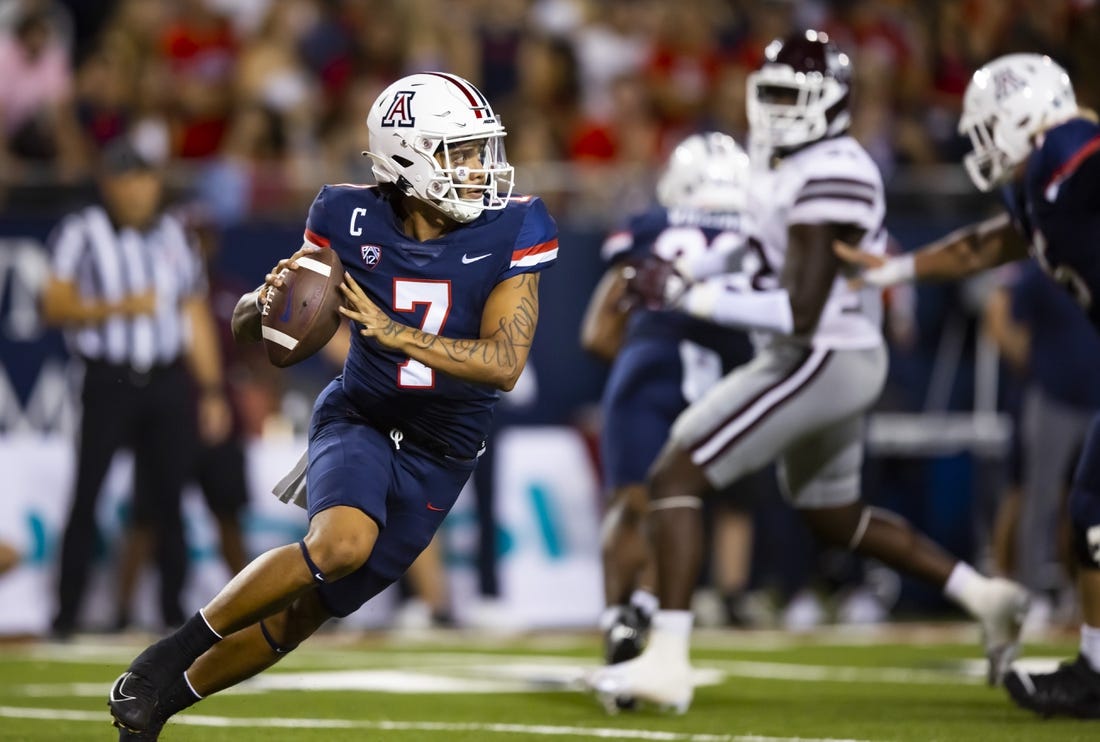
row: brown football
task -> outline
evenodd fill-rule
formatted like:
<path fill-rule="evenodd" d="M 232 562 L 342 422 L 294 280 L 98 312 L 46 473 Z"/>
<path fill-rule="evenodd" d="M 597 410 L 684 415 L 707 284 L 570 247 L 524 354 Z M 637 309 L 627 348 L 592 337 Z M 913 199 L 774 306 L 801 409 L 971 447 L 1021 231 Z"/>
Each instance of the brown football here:
<path fill-rule="evenodd" d="M 262 336 L 269 361 L 277 367 L 290 366 L 314 354 L 333 337 L 342 319 L 337 309 L 345 302 L 340 286 L 345 275 L 337 251 L 326 249 L 297 258 L 298 270 L 286 270 L 283 286 L 269 291 L 261 313 Z"/>

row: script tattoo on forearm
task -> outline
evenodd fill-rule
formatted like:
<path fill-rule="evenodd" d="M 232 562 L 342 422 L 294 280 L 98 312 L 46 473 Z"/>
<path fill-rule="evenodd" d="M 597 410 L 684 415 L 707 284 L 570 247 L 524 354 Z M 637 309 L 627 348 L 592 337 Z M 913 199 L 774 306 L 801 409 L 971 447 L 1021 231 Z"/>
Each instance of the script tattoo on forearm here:
<path fill-rule="evenodd" d="M 497 328 L 490 337 L 475 339 L 457 339 L 445 338 L 391 321 L 379 334 L 397 339 L 404 335 L 417 347 L 428 350 L 438 346 L 451 360 L 460 363 L 474 362 L 506 369 L 514 369 L 519 362 L 518 348 L 530 348 L 536 328 L 538 316 L 538 290 L 539 280 L 537 274 L 523 274 L 515 287 L 523 293 L 514 311 L 510 317 L 501 317 Z"/>

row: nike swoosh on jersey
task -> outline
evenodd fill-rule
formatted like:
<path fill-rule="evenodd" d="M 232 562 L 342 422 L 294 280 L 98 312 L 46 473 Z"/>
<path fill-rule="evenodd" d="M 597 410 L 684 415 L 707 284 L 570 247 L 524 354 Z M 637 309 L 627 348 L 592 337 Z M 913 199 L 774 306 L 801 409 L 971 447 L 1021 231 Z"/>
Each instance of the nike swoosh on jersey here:
<path fill-rule="evenodd" d="M 464 253 L 462 257 L 462 264 L 468 264 L 473 263 L 488 257 L 492 254 L 490 253 L 477 256 L 473 257 L 468 257 L 468 255 Z"/>
<path fill-rule="evenodd" d="M 437 512 L 441 512 L 446 510 L 446 508 L 437 507 L 428 501 L 427 505 L 427 509 L 433 511 Z"/>

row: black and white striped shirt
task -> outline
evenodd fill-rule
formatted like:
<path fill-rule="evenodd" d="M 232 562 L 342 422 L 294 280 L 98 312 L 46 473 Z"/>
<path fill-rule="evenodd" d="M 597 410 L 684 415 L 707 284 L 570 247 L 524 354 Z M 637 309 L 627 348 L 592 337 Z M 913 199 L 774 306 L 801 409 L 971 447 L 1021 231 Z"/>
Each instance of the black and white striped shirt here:
<path fill-rule="evenodd" d="M 72 328 L 66 333 L 70 350 L 86 359 L 130 366 L 140 371 L 179 360 L 189 341 L 190 330 L 180 309 L 182 301 L 205 290 L 205 280 L 200 257 L 177 219 L 169 214 L 161 215 L 146 232 L 129 227 L 117 229 L 103 208 L 97 205 L 88 207 L 66 217 L 55 231 L 53 245 L 53 269 L 56 279 L 74 283 L 84 299 L 116 302 L 127 296 L 155 289 L 156 313 L 132 317 L 114 315 L 101 322 Z"/>

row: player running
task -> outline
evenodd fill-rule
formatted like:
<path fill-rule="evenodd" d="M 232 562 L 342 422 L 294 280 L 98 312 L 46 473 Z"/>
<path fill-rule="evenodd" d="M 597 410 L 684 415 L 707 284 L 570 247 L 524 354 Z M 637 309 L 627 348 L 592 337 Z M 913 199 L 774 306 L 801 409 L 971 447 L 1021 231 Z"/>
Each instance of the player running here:
<path fill-rule="evenodd" d="M 665 298 L 693 316 L 772 332 L 751 363 L 730 374 L 678 418 L 650 478 L 651 516 L 661 609 L 655 615 L 647 648 L 637 659 L 597 670 L 588 681 L 601 696 L 632 697 L 684 712 L 693 697 L 689 648 L 692 620 L 689 604 L 700 566 L 702 537 L 701 498 L 778 459 L 781 488 L 818 538 L 880 561 L 934 584 L 981 622 L 992 682 L 997 680 L 1014 654 L 1029 596 L 1023 588 L 1004 579 L 984 577 L 925 537 L 897 515 L 860 502 L 863 418 L 880 394 L 886 376 L 887 356 L 880 330 L 880 299 L 877 291 L 853 289 L 844 278 L 831 244 L 842 239 L 876 256 L 885 253 L 884 197 L 879 171 L 862 147 L 849 135 L 850 62 L 821 32 L 805 31 L 768 45 L 764 67 L 749 77 L 748 114 L 753 149 L 766 150 L 768 162 L 753 171 L 752 194 L 760 199 L 752 208 L 765 258 L 751 275 L 738 274 L 698 281 L 681 294 L 674 281 L 663 290 Z"/>
<path fill-rule="evenodd" d="M 965 93 L 959 132 L 969 137 L 974 149 L 963 160 L 971 179 L 982 192 L 1001 188 L 1006 212 L 961 229 L 914 252 L 885 261 L 842 245 L 836 247 L 844 258 L 866 267 L 861 280 L 875 286 L 887 286 L 904 281 L 958 279 L 1032 254 L 1043 269 L 1072 293 L 1096 327 L 1100 327 L 1100 131 L 1094 112 L 1079 109 L 1068 73 L 1048 57 L 1035 54 L 1010 54 L 994 60 L 975 73 Z M 1059 715 L 1100 719 L 1100 419 L 1093 420 L 1073 481 L 1069 502 L 1083 618 L 1079 656 L 1052 673 L 1038 674 L 1016 669 L 1005 678 L 1006 689 L 1017 704 L 1046 716 Z"/>
<path fill-rule="evenodd" d="M 659 268 L 652 260 L 677 264 L 686 273 L 705 275 L 729 271 L 729 260 L 754 259 L 748 240 L 747 192 L 749 173 L 748 156 L 732 137 L 715 131 L 690 135 L 675 148 L 657 185 L 658 205 L 632 217 L 625 228 L 610 234 L 603 245 L 603 257 L 610 265 L 592 297 L 582 327 L 582 345 L 612 365 L 602 400 L 603 422 L 600 447 L 604 482 L 610 493 L 601 531 L 606 608 L 599 622 L 605 639 L 605 661 L 610 664 L 634 658 L 640 653 L 648 626 L 657 605 L 652 560 L 643 525 L 649 504 L 645 481 L 677 415 L 728 372 L 752 359 L 752 349 L 747 334 L 675 311 L 646 308 L 629 289 L 640 273 Z M 731 496 L 723 515 L 740 533 L 752 526 L 742 511 L 756 483 L 747 481 Z"/>
<path fill-rule="evenodd" d="M 308 469 L 309 532 L 302 541 L 269 551 L 255 560 L 179 630 L 144 650 L 111 687 L 109 706 L 122 740 L 155 740 L 168 717 L 271 666 L 331 618 L 347 616 L 400 577 L 431 540 L 476 465 L 500 391 L 513 387 L 526 362 L 537 323 L 539 273 L 557 259 L 557 229 L 539 198 L 512 196 L 513 172 L 503 153 L 504 127 L 482 94 L 466 80 L 446 73 L 422 73 L 403 78 L 384 90 L 371 107 L 366 126 L 377 187 L 324 186 L 310 208 L 302 249 L 276 266 L 260 289 L 241 298 L 232 321 L 237 338 L 260 338 L 259 306 L 284 267 L 295 269 L 294 259 L 312 250 L 331 249 L 339 252 L 345 271 L 346 314 L 355 331 L 343 372 L 317 398 L 309 430 Z"/>

